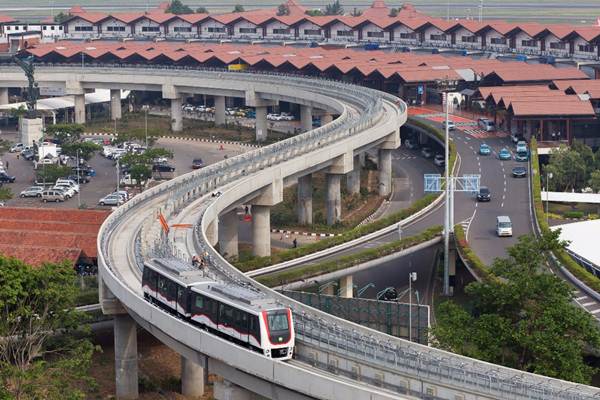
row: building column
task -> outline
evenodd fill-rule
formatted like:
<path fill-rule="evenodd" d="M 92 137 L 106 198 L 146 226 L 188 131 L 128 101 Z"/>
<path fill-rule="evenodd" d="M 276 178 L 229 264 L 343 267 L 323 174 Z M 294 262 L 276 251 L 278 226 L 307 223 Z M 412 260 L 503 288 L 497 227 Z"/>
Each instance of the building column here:
<path fill-rule="evenodd" d="M 262 142 L 266 140 L 268 135 L 267 116 L 267 106 L 255 106 L 255 115 L 256 137 L 256 142 Z"/>
<path fill-rule="evenodd" d="M 261 257 L 269 256 L 271 255 L 270 230 L 270 207 L 261 205 L 252 205 L 252 235 L 253 255 Z"/>
<path fill-rule="evenodd" d="M 347 174 L 346 173 L 346 177 L 347 191 L 351 194 L 356 194 L 360 193 L 360 179 L 361 169 L 360 156 L 356 154 L 353 159 L 353 170 Z"/>
<path fill-rule="evenodd" d="M 307 131 L 312 129 L 312 108 L 309 106 L 301 105 L 300 107 L 300 111 L 301 127 L 302 131 Z"/>
<path fill-rule="evenodd" d="M 340 188 L 341 176 L 340 174 L 330 174 L 326 174 L 327 195 L 326 199 L 327 213 L 327 225 L 333 225 L 341 220 L 341 192 Z"/>
<path fill-rule="evenodd" d="M 386 149 L 379 149 L 378 172 L 379 170 L 379 196 L 386 196 L 391 193 L 392 185 L 392 150 Z"/>
<path fill-rule="evenodd" d="M 304 225 L 312 225 L 313 221 L 312 214 L 312 194 L 313 190 L 312 183 L 312 174 L 307 175 L 303 176 L 298 179 L 297 198 L 297 206 L 298 220 L 299 224 Z"/>
<path fill-rule="evenodd" d="M 237 208 L 220 216 L 219 221 L 220 225 L 218 231 L 220 253 L 227 259 L 237 258 L 238 254 L 238 229 L 239 219 L 237 213 Z"/>
<path fill-rule="evenodd" d="M 74 97 L 75 122 L 77 124 L 85 124 L 86 120 L 85 101 L 85 94 L 75 94 Z"/>
<path fill-rule="evenodd" d="M 181 132 L 183 129 L 183 124 L 182 109 L 183 99 L 180 97 L 170 99 L 171 105 L 171 128 L 173 132 Z"/>
<path fill-rule="evenodd" d="M 127 314 L 116 314 L 114 317 L 114 341 L 115 363 L 116 393 L 117 399 L 138 399 L 138 375 L 137 352 L 137 326 L 134 320 Z"/>
<path fill-rule="evenodd" d="M 181 356 L 181 392 L 184 397 L 197 398 L 204 395 L 206 383 L 206 371 L 204 367 L 193 361 Z"/>
<path fill-rule="evenodd" d="M 353 296 L 353 275 L 348 275 L 340 279 L 340 287 L 339 294 L 340 292 L 340 297 L 347 298 L 352 298 Z"/>
<path fill-rule="evenodd" d="M 111 89 L 110 91 L 111 109 L 111 116 L 112 120 L 121 119 L 122 115 L 121 102 L 121 90 L 119 89 Z"/>
<path fill-rule="evenodd" d="M 333 115 L 329 113 L 325 113 L 321 115 L 320 120 L 321 121 L 320 125 L 322 126 L 333 121 Z"/>
<path fill-rule="evenodd" d="M 218 126 L 225 125 L 226 123 L 226 113 L 225 100 L 225 96 L 214 96 L 214 104 L 215 110 L 214 114 L 215 120 L 215 125 Z"/>
<path fill-rule="evenodd" d="M 7 88 L 0 88 L 0 105 L 9 104 L 9 89 Z"/>
<path fill-rule="evenodd" d="M 217 380 L 214 384 L 214 392 L 213 396 L 215 400 L 253 400 L 257 398 L 253 393 L 226 380 Z"/>

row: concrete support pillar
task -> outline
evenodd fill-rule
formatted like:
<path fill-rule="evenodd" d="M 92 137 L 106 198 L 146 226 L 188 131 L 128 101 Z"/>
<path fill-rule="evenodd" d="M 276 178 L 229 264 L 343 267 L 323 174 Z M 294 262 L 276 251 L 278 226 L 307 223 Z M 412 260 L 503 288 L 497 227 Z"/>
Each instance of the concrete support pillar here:
<path fill-rule="evenodd" d="M 340 279 L 340 297 L 348 298 L 352 298 L 353 296 L 353 275 L 348 275 Z"/>
<path fill-rule="evenodd" d="M 449 262 L 449 269 L 448 267 L 449 272 L 450 294 L 453 295 L 456 285 L 456 267 L 457 251 L 454 245 L 455 242 L 453 238 L 450 239 L 449 256 L 448 258 Z"/>
<path fill-rule="evenodd" d="M 238 225 L 239 221 L 236 208 L 235 209 L 219 217 L 220 225 L 218 231 L 220 253 L 227 259 L 237 258 L 238 254 Z"/>
<path fill-rule="evenodd" d="M 226 123 L 226 113 L 225 100 L 225 96 L 214 96 L 214 100 L 215 112 L 214 114 L 215 118 L 215 125 L 218 126 L 225 125 Z"/>
<path fill-rule="evenodd" d="M 110 90 L 111 112 L 111 116 L 112 120 L 121 119 L 122 115 L 121 104 L 121 90 L 119 89 L 112 89 Z"/>
<path fill-rule="evenodd" d="M 214 220 L 214 221 L 208 224 L 206 234 L 207 240 L 210 245 L 214 246 L 217 242 L 219 237 L 218 234 L 218 224 L 216 220 Z"/>
<path fill-rule="evenodd" d="M 183 124 L 182 107 L 183 101 L 181 97 L 170 99 L 171 103 L 171 128 L 173 132 L 181 132 L 183 129 Z"/>
<path fill-rule="evenodd" d="M 340 174 L 326 174 L 327 186 L 327 195 L 326 199 L 327 213 L 327 225 L 333 225 L 341 220 L 341 192 L 340 188 L 341 176 Z"/>
<path fill-rule="evenodd" d="M 83 94 L 75 94 L 74 97 L 75 120 L 76 125 L 77 124 L 85 124 L 86 119 L 85 102 L 85 95 Z"/>
<path fill-rule="evenodd" d="M 335 295 L 334 285 L 330 285 L 323 289 L 322 294 L 334 296 L 332 295 Z"/>
<path fill-rule="evenodd" d="M 135 321 L 127 314 L 118 314 L 114 316 L 114 341 L 115 363 L 116 393 L 117 399 L 125 399 L 129 400 L 138 398 L 138 375 L 137 352 L 137 334 Z"/>
<path fill-rule="evenodd" d="M 378 172 L 379 170 L 379 196 L 386 196 L 391 193 L 392 185 L 392 150 L 386 149 L 379 149 Z"/>
<path fill-rule="evenodd" d="M 328 113 L 325 113 L 320 117 L 321 125 L 322 126 L 333 121 L 333 117 L 332 114 Z"/>
<path fill-rule="evenodd" d="M 267 106 L 256 106 L 255 109 L 255 114 L 256 136 L 256 142 L 262 142 L 266 140 L 268 135 L 267 116 Z"/>
<path fill-rule="evenodd" d="M 206 373 L 205 368 L 195 362 L 185 358 L 186 357 L 181 356 L 181 391 L 182 395 L 191 398 L 198 398 L 203 395 L 204 395 L 206 382 Z"/>
<path fill-rule="evenodd" d="M 271 252 L 270 233 L 270 206 L 254 205 L 252 207 L 252 233 L 253 255 L 261 257 L 270 256 Z"/>
<path fill-rule="evenodd" d="M 312 175 L 310 174 L 299 178 L 298 180 L 297 207 L 298 218 L 298 222 L 303 225 L 312 225 L 313 221 L 312 214 L 312 195 L 313 191 L 312 182 Z"/>
<path fill-rule="evenodd" d="M 8 88 L 0 88 L 0 105 L 8 104 L 9 102 L 9 92 Z"/>
<path fill-rule="evenodd" d="M 355 154 L 353 161 L 353 170 L 346 175 L 347 191 L 351 194 L 356 194 L 360 193 L 360 177 L 361 169 L 360 156 Z"/>
<path fill-rule="evenodd" d="M 230 382 L 226 380 L 221 381 L 216 381 L 214 384 L 214 393 L 213 395 L 215 400 L 255 400 L 261 397 L 249 391 Z"/>
<path fill-rule="evenodd" d="M 309 106 L 301 105 L 300 107 L 301 127 L 302 131 L 307 131 L 312 129 L 312 108 Z"/>

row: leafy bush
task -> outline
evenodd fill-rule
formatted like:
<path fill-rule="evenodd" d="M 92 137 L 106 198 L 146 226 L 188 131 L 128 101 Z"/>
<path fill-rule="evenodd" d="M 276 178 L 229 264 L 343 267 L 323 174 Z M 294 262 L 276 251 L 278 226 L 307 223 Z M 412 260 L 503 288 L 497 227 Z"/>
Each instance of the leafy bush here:
<path fill-rule="evenodd" d="M 465 233 L 462 226 L 458 223 L 454 228 L 454 232 L 456 244 L 459 252 L 468 266 L 475 270 L 478 276 L 484 281 L 488 280 L 490 276 L 488 268 L 483 262 L 470 247 L 466 239 Z"/>
<path fill-rule="evenodd" d="M 584 214 L 584 212 L 582 211 L 568 211 L 564 212 L 564 218 L 578 219 L 583 218 Z"/>

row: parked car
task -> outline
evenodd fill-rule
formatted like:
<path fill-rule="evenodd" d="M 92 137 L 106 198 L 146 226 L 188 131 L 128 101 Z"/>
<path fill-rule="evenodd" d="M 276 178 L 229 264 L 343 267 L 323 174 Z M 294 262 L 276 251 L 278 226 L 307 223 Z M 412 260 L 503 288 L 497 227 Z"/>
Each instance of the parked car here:
<path fill-rule="evenodd" d="M 77 175 L 77 174 L 79 170 L 79 175 L 92 176 L 92 177 L 95 176 L 95 172 L 96 173 L 94 169 L 87 167 L 82 167 L 78 168 L 76 167 L 72 167 L 72 174 Z"/>
<path fill-rule="evenodd" d="M 121 178 L 120 183 L 122 185 L 129 186 L 133 186 L 138 184 L 137 180 L 134 178 L 132 178 L 130 174 L 126 174 Z M 142 182 L 143 185 L 146 182 Z"/>
<path fill-rule="evenodd" d="M 192 161 L 192 169 L 196 169 L 203 168 L 205 165 L 202 159 L 201 158 L 197 158 Z"/>
<path fill-rule="evenodd" d="M 478 127 L 483 130 L 487 132 L 490 132 L 495 130 L 495 125 L 494 121 L 491 120 L 486 118 L 479 118 L 478 123 Z"/>
<path fill-rule="evenodd" d="M 130 199 L 129 194 L 128 192 L 124 190 L 119 190 L 121 191 L 116 191 L 112 193 L 120 196 L 124 202 Z"/>
<path fill-rule="evenodd" d="M 41 186 L 31 186 L 21 191 L 19 196 L 22 198 L 33 197 L 42 197 L 42 193 L 45 189 Z"/>
<path fill-rule="evenodd" d="M 58 180 L 57 178 L 56 184 L 64 184 L 68 185 L 74 189 L 74 191 L 78 193 L 80 190 L 80 186 L 75 181 L 68 179 L 63 178 L 59 178 Z"/>
<path fill-rule="evenodd" d="M 43 202 L 45 203 L 49 201 L 60 202 L 66 201 L 65 200 L 65 196 L 63 191 L 62 190 L 52 189 L 47 189 L 42 192 L 42 196 L 41 197 Z"/>
<path fill-rule="evenodd" d="M 81 183 L 85 184 L 89 183 L 91 181 L 89 177 L 84 174 L 80 174 L 78 177 L 75 173 L 75 175 L 70 175 L 65 178 L 71 180 L 76 183 L 79 181 L 80 185 Z"/>
<path fill-rule="evenodd" d="M 99 200 L 98 204 L 102 206 L 108 205 L 113 206 L 118 206 L 122 204 L 123 202 L 122 197 L 118 194 L 113 193 L 104 197 Z"/>
<path fill-rule="evenodd" d="M 485 186 L 481 186 L 477 195 L 477 200 L 481 202 L 487 202 L 491 201 L 491 192 L 489 188 Z"/>
<path fill-rule="evenodd" d="M 482 155 L 487 155 L 491 154 L 491 147 L 488 145 L 484 143 L 480 145 L 479 150 L 479 154 Z"/>
<path fill-rule="evenodd" d="M 445 164 L 445 155 L 441 154 L 437 154 L 434 158 L 434 164 L 439 167 L 443 167 Z"/>
<path fill-rule="evenodd" d="M 175 167 L 171 165 L 164 163 L 160 163 L 158 164 L 154 164 L 152 168 L 152 171 L 157 172 L 173 172 L 175 171 Z"/>
<path fill-rule="evenodd" d="M 427 147 L 423 147 L 421 151 L 421 155 L 422 154 L 424 158 L 429 158 L 433 157 L 433 152 L 431 148 Z"/>
<path fill-rule="evenodd" d="M 17 152 L 21 152 L 22 151 L 24 147 L 23 143 L 17 143 L 15 144 L 9 148 L 9 152 L 13 153 Z"/>
<path fill-rule="evenodd" d="M 76 193 L 74 189 L 68 185 L 66 184 L 59 184 L 53 186 L 52 189 L 56 190 L 60 190 L 64 192 L 65 199 L 69 199 L 73 197 Z"/>
<path fill-rule="evenodd" d="M 505 148 L 502 148 L 498 153 L 498 158 L 501 160 L 509 160 L 512 158 L 511 155 L 510 151 Z"/>
<path fill-rule="evenodd" d="M 522 178 L 527 176 L 527 169 L 524 167 L 518 166 L 520 167 L 514 167 L 512 170 L 512 176 L 516 178 Z"/>
<path fill-rule="evenodd" d="M 456 125 L 455 125 L 454 121 L 450 120 L 448 122 L 448 130 L 451 131 L 455 130 L 456 129 Z M 446 121 L 443 121 L 442 124 L 445 129 L 446 126 Z"/>
<path fill-rule="evenodd" d="M 8 175 L 6 172 L 0 172 L 0 183 L 14 183 L 16 179 L 15 176 Z"/>
<path fill-rule="evenodd" d="M 35 154 L 33 150 L 29 149 L 21 152 L 21 156 L 26 160 L 31 161 L 35 158 Z"/>

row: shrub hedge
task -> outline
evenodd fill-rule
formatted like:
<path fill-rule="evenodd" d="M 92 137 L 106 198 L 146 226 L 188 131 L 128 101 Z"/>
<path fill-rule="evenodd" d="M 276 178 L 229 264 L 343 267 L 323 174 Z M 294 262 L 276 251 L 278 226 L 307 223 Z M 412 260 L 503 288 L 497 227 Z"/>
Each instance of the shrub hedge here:
<path fill-rule="evenodd" d="M 457 224 L 454 228 L 455 241 L 459 251 L 463 258 L 469 265 L 469 266 L 475 270 L 477 274 L 483 281 L 487 281 L 491 277 L 487 266 L 483 262 L 475 253 L 471 248 L 467 242 L 465 233 L 461 224 Z"/>
<path fill-rule="evenodd" d="M 439 195 L 431 193 L 417 200 L 409 207 L 386 217 L 364 225 L 358 226 L 343 233 L 342 235 L 328 238 L 309 244 L 301 246 L 297 248 L 284 250 L 273 254 L 267 257 L 255 257 L 248 260 L 238 261 L 233 264 L 243 273 L 294 259 L 339 245 L 384 228 L 393 224 L 399 222 L 420 211 L 432 203 Z M 409 118 L 409 123 L 422 129 L 443 140 L 444 136 L 444 132 L 422 121 L 413 118 Z M 457 156 L 454 144 L 450 142 L 450 168 L 453 168 Z"/>
<path fill-rule="evenodd" d="M 435 226 L 424 231 L 417 235 L 404 238 L 403 239 L 385 244 L 376 248 L 369 249 L 337 259 L 316 264 L 307 265 L 259 277 L 258 281 L 268 286 L 276 286 L 336 271 L 341 270 L 389 255 L 402 250 L 430 240 L 442 234 L 442 226 Z"/>
<path fill-rule="evenodd" d="M 547 222 L 541 196 L 541 173 L 539 163 L 536 138 L 532 138 L 530 143 L 532 166 L 533 195 L 534 201 L 534 206 L 537 222 L 542 233 L 548 232 L 550 228 Z M 600 280 L 572 259 L 564 249 L 554 251 L 554 255 L 561 264 L 575 276 L 595 291 L 600 292 Z"/>

